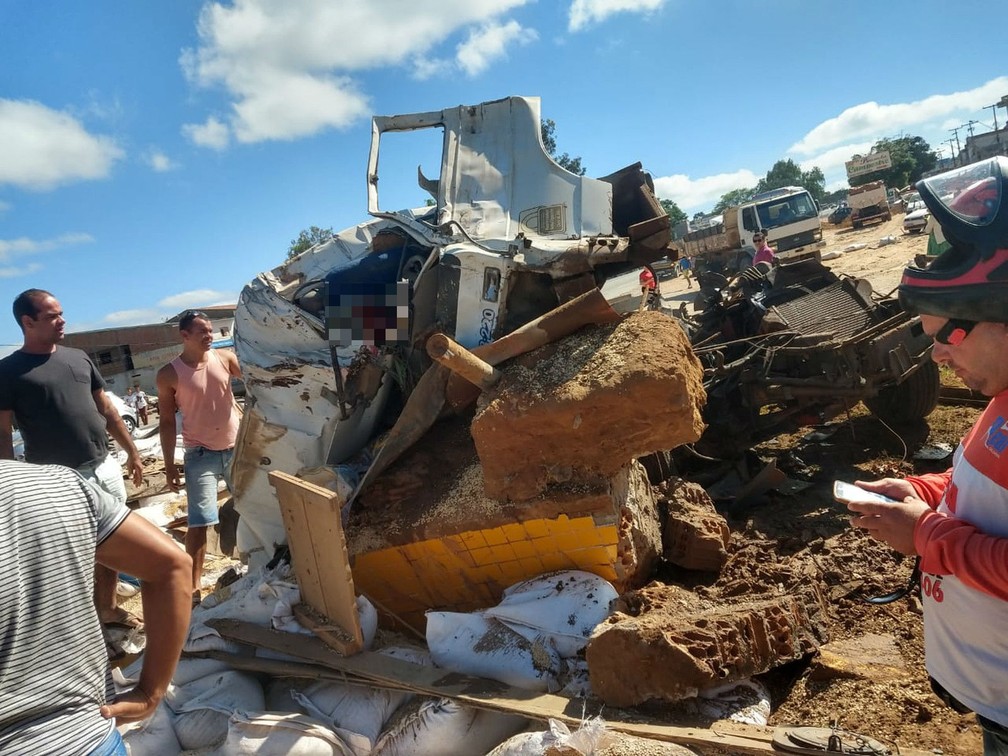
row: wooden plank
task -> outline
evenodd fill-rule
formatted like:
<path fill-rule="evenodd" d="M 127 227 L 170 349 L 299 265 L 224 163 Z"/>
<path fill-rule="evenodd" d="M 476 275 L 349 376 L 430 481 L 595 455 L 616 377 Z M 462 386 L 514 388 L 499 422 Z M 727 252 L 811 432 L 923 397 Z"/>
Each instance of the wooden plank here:
<path fill-rule="evenodd" d="M 365 651 L 350 657 L 340 656 L 320 640 L 309 636 L 281 632 L 239 620 L 215 619 L 206 622 L 225 638 L 256 647 L 280 652 L 367 680 L 376 687 L 400 690 L 406 689 L 429 696 L 450 698 L 471 706 L 516 714 L 542 721 L 556 719 L 576 729 L 592 713 L 584 700 L 513 688 L 497 681 L 463 675 L 436 668 L 426 667 L 380 654 Z M 739 754 L 762 754 L 775 752 L 772 746 L 773 729 L 736 726 L 730 723 L 718 723 L 716 729 L 677 726 L 644 719 L 619 718 L 618 710 L 605 708 L 604 713 L 607 726 L 614 730 L 646 738 L 689 745 L 712 747 Z M 600 713 L 603 709 L 602 702 L 595 702 Z"/>
<path fill-rule="evenodd" d="M 320 637 L 327 643 L 339 639 L 333 646 L 339 653 L 352 654 L 363 648 L 363 637 L 356 606 L 356 598 L 341 519 L 342 498 L 339 494 L 279 471 L 270 471 L 269 479 L 277 494 L 302 599 L 321 619 L 313 624 L 322 630 Z M 332 633 L 330 626 L 336 626 L 342 632 Z"/>

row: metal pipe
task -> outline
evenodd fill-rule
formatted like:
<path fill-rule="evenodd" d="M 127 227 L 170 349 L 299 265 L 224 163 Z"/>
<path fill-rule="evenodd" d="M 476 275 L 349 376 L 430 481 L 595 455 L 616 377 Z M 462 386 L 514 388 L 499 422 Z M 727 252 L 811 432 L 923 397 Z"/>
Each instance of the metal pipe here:
<path fill-rule="evenodd" d="M 435 333 L 426 341 L 426 350 L 430 357 L 469 382 L 483 390 L 489 389 L 499 381 L 502 373 L 491 365 L 478 357 L 453 340 L 443 333 Z"/>

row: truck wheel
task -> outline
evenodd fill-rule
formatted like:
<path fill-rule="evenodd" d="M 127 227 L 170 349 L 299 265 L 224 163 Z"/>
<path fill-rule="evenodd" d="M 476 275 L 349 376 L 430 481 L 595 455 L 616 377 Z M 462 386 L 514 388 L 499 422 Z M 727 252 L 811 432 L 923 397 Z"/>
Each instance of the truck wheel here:
<path fill-rule="evenodd" d="M 901 424 L 921 419 L 930 414 L 937 404 L 940 388 L 940 378 L 937 364 L 929 359 L 902 383 L 882 389 L 877 396 L 865 400 L 865 404 L 870 411 L 886 423 Z"/>

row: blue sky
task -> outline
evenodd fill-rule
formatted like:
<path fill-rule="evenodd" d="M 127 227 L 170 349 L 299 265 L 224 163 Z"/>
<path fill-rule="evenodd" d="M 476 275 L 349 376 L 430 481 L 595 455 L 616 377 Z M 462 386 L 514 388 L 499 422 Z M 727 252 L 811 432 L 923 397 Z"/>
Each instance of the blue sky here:
<path fill-rule="evenodd" d="M 985 24 L 993 22 L 990 2 L 829 3 L 806 0 L 432 0 L 274 0 L 56 3 L 0 1 L 0 301 L 32 286 L 51 290 L 63 304 L 71 331 L 159 321 L 187 307 L 235 301 L 244 283 L 281 263 L 291 240 L 312 224 L 339 230 L 366 219 L 365 175 L 371 116 L 434 110 L 518 94 L 542 97 L 542 116 L 555 120 L 559 151 L 581 156 L 590 175 L 604 175 L 639 159 L 655 178 L 658 192 L 690 212 L 710 208 L 724 191 L 754 184 L 780 157 L 823 169 L 829 189 L 845 185 L 843 161 L 885 136 L 920 135 L 949 155 L 950 129 L 974 120 L 978 133 L 993 126 L 992 104 L 1008 93 L 1008 64 Z M 382 206 L 423 203 L 413 175 L 401 184 L 383 183 Z M 11 316 L 0 315 L 0 354 L 20 345 L 21 335 Z M 417 165 L 407 141 L 404 163 Z"/>

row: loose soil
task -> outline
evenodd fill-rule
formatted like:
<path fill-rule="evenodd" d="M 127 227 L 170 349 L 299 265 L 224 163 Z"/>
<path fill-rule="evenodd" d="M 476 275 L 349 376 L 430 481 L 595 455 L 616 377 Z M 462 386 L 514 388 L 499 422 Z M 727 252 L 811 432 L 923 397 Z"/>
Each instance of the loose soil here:
<path fill-rule="evenodd" d="M 810 562 L 824 578 L 830 603 L 826 622 L 832 642 L 853 642 L 873 634 L 892 637 L 907 675 L 894 681 L 890 675 L 868 679 L 812 674 L 816 662 L 796 662 L 764 676 L 774 695 L 771 725 L 837 726 L 905 747 L 948 754 L 976 754 L 982 751 L 980 729 L 972 715 L 958 716 L 931 693 L 923 664 L 923 629 L 920 603 L 914 595 L 882 606 L 865 603 L 864 598 L 888 593 L 906 585 L 913 562 L 850 526 L 845 509 L 832 500 L 831 487 L 833 480 L 865 480 L 946 469 L 951 458 L 936 461 L 916 460 L 913 455 L 925 445 L 946 444 L 954 448 L 980 412 L 978 408 L 941 405 L 918 427 L 893 429 L 886 426 L 859 405 L 827 426 L 778 437 L 753 449 L 748 464 L 752 472 L 772 461 L 792 479 L 812 484 L 791 496 L 772 491 L 760 501 L 725 513 L 733 532 L 728 569 L 735 576 L 766 576 L 768 560 L 797 568 Z M 864 244 L 825 262 L 836 271 L 869 280 L 877 292 L 888 293 L 897 287 L 904 265 L 926 249 L 926 236 L 902 234 L 902 214 L 887 223 L 853 231 L 849 226 L 826 227 L 827 252 Z M 666 297 L 679 298 L 688 291 L 680 279 L 662 282 Z M 961 386 L 951 372 L 942 370 L 942 385 Z"/>

